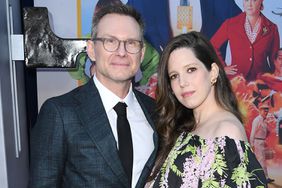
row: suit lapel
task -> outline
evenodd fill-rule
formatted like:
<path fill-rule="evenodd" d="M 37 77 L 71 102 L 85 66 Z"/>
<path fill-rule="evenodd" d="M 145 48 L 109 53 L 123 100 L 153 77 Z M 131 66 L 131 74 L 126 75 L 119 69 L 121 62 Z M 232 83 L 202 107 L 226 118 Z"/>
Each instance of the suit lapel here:
<path fill-rule="evenodd" d="M 272 33 L 271 32 L 270 23 L 267 19 L 262 13 L 261 16 L 261 27 L 254 42 L 255 43 L 256 43 L 263 38 L 267 36 Z M 234 31 L 241 32 L 239 33 L 243 36 L 244 40 L 249 41 L 247 34 L 245 30 L 245 27 L 246 13 L 243 13 L 239 20 L 238 25 L 235 26 L 240 28 L 242 28 Z M 251 44 L 250 41 L 249 43 Z"/>
<path fill-rule="evenodd" d="M 143 188 L 149 175 L 150 175 L 152 168 L 154 164 L 157 153 L 158 145 L 158 138 L 154 123 L 153 119 L 152 115 L 153 116 L 155 108 L 150 102 L 150 104 L 144 103 L 146 102 L 142 100 L 141 97 L 136 90 L 133 90 L 138 101 L 145 115 L 147 120 L 151 126 L 154 132 L 153 135 L 154 146 L 155 146 L 153 151 L 145 165 L 140 176 L 136 185 L 136 188 L 142 187 Z"/>
<path fill-rule="evenodd" d="M 255 41 L 255 43 L 262 39 L 262 38 L 266 37 L 270 34 L 272 34 L 270 26 L 271 25 L 267 19 L 264 15 L 261 15 L 261 28 L 259 32 Z"/>
<path fill-rule="evenodd" d="M 80 104 L 77 108 L 78 113 L 82 122 L 84 128 L 85 128 L 93 142 L 104 158 L 106 162 L 111 168 L 114 173 L 123 184 L 127 187 L 128 185 L 128 181 L 119 159 L 116 144 L 115 138 L 114 137 L 105 111 L 99 94 L 97 89 L 94 83 L 92 78 L 88 83 L 81 87 L 81 91 L 77 92 L 76 98 L 79 102 L 80 100 Z"/>
<path fill-rule="evenodd" d="M 240 35 L 241 35 L 243 41 L 247 41 L 251 44 L 249 41 L 249 39 L 245 30 L 245 29 L 246 13 L 242 13 L 239 17 L 239 22 L 238 20 L 237 25 L 235 25 L 236 27 L 234 28 L 240 28 L 238 29 L 234 29 L 233 33 L 234 32 L 238 32 L 239 34 Z"/>

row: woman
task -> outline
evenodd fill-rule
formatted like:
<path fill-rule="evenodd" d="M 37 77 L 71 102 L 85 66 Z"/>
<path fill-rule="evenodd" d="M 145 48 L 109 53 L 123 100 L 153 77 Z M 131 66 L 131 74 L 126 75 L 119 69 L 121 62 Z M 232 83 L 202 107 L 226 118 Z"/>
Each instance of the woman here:
<path fill-rule="evenodd" d="M 244 129 L 238 109 L 236 99 L 231 89 L 229 81 L 224 72 L 224 70 L 211 44 L 199 32 L 192 32 L 175 37 L 167 46 L 162 54 L 158 72 L 157 101 L 157 110 L 159 114 L 159 118 L 156 125 L 160 138 L 160 146 L 155 166 L 148 183 L 146 187 L 164 187 L 168 188 L 187 187 L 247 187 L 266 186 L 266 180 L 263 171 L 250 147 L 247 141 Z"/>
<path fill-rule="evenodd" d="M 222 62 L 225 66 L 225 71 L 230 78 L 242 74 L 247 81 L 255 80 L 257 74 L 271 71 L 274 68 L 273 65 L 274 56 L 278 49 L 279 49 L 280 43 L 279 35 L 277 26 L 265 17 L 261 12 L 263 9 L 263 0 L 243 0 L 243 7 L 244 11 L 237 16 L 226 20 L 221 26 L 211 39 L 211 41 L 217 52 Z M 223 58 L 220 53 L 220 48 L 226 41 L 229 41 L 231 53 L 231 62 L 224 62 Z"/>

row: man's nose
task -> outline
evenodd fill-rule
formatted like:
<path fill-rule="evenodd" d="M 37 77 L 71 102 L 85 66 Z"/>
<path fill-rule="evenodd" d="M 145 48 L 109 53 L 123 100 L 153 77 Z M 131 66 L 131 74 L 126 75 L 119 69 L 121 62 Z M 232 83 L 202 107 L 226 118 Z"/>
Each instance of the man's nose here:
<path fill-rule="evenodd" d="M 121 56 L 122 56 L 126 55 L 127 51 L 126 53 L 125 44 L 125 42 L 124 41 L 120 41 L 119 46 L 117 50 L 118 54 Z"/>

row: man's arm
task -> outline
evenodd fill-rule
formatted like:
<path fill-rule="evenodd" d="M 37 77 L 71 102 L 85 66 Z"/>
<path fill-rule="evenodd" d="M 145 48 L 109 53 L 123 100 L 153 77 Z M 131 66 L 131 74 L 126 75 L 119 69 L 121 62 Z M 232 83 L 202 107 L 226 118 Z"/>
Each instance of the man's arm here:
<path fill-rule="evenodd" d="M 252 123 L 252 127 L 250 137 L 250 142 L 251 146 L 254 146 L 254 142 L 255 134 L 257 130 L 257 127 L 259 123 L 258 118 L 255 118 Z"/>
<path fill-rule="evenodd" d="M 66 150 L 64 142 L 64 124 L 61 113 L 59 105 L 55 103 L 48 99 L 43 105 L 41 109 L 38 117 L 37 122 L 31 131 L 30 149 L 30 153 L 31 159 L 29 186 L 31 188 L 50 188 L 61 187 L 63 173 L 64 171 L 64 166 L 65 156 Z"/>

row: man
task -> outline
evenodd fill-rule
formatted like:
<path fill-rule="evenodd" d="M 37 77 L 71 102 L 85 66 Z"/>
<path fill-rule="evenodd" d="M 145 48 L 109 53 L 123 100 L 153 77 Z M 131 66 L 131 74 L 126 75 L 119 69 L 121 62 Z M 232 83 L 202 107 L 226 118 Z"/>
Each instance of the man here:
<path fill-rule="evenodd" d="M 267 169 L 266 158 L 266 139 L 269 133 L 268 127 L 269 121 L 268 116 L 270 105 L 270 100 L 269 96 L 267 96 L 260 101 L 258 105 L 259 115 L 253 120 L 252 124 L 252 128 L 250 138 L 250 144 L 253 146 L 256 157 L 264 170 L 265 175 L 267 179 L 267 182 L 270 183 L 274 181 L 273 179 L 269 178 Z"/>
<path fill-rule="evenodd" d="M 157 136 L 153 129 L 153 119 L 154 103 L 152 99 L 132 88 L 131 81 L 138 69 L 144 55 L 143 34 L 144 27 L 140 15 L 131 7 L 124 5 L 116 5 L 103 8 L 93 17 L 91 37 L 87 44 L 87 52 L 90 59 L 96 63 L 94 76 L 88 83 L 64 95 L 47 100 L 42 107 L 36 124 L 31 132 L 31 160 L 30 187 L 47 187 L 86 188 L 90 187 L 101 188 L 143 187 L 152 168 L 156 153 Z M 127 161 L 123 161 L 119 149 L 122 147 L 118 127 L 118 116 L 115 107 L 119 102 L 127 105 L 126 111 L 131 133 L 130 135 L 133 149 L 133 166 L 128 173 L 124 165 Z"/>

